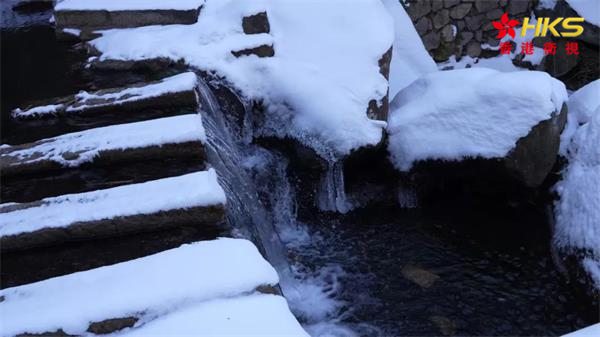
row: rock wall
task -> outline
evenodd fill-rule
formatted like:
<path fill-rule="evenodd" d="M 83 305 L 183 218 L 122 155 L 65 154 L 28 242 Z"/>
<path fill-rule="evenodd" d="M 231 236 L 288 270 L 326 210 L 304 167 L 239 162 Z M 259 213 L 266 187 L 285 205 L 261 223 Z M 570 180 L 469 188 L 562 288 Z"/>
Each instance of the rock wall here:
<path fill-rule="evenodd" d="M 492 21 L 499 21 L 503 14 L 507 12 L 511 19 L 516 19 L 522 22 L 523 17 L 528 17 L 534 5 L 534 0 L 401 0 L 413 22 L 427 49 L 436 62 L 446 61 L 451 55 L 461 56 L 468 55 L 472 57 L 478 57 L 482 54 L 481 44 L 498 45 L 497 30 L 492 26 Z"/>

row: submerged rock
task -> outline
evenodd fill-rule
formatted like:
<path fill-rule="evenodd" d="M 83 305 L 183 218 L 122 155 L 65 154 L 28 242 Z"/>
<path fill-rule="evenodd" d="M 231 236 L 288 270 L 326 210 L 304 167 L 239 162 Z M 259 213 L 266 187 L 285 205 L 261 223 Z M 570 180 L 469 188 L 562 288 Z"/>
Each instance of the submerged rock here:
<path fill-rule="evenodd" d="M 404 277 L 409 280 L 415 283 L 423 288 L 429 288 L 433 286 L 436 281 L 440 278 L 439 276 L 430 271 L 411 264 L 408 264 L 403 267 L 401 272 Z"/>

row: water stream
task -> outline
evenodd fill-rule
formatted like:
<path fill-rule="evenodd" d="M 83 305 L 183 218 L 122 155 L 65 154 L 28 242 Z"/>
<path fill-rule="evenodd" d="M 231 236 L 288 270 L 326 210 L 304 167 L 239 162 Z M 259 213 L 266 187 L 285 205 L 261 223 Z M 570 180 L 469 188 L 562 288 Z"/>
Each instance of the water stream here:
<path fill-rule="evenodd" d="M 254 151 L 255 146 L 245 143 L 242 135 L 234 133 L 229 121 L 221 110 L 220 105 L 209 86 L 203 81 L 199 79 L 198 90 L 202 117 L 208 140 L 207 153 L 208 161 L 217 171 L 220 183 L 228 197 L 227 211 L 228 223 L 242 235 L 252 238 L 262 249 L 266 257 L 279 273 L 281 289 L 286 296 L 295 296 L 295 282 L 288 262 L 285 248 L 274 226 L 273 215 L 261 202 L 254 182 L 242 164 L 248 159 L 248 154 Z"/>

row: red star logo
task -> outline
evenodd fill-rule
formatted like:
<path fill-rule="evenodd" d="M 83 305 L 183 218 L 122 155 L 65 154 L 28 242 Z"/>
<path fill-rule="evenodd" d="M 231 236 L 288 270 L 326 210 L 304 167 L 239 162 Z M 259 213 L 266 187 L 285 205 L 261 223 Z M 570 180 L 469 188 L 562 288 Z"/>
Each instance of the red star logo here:
<path fill-rule="evenodd" d="M 496 37 L 500 39 L 509 34 L 514 40 L 515 36 L 515 30 L 511 27 L 515 27 L 520 23 L 516 20 L 511 20 L 509 21 L 507 13 L 505 13 L 501 18 L 501 22 L 497 22 L 493 21 L 493 26 L 500 31 L 499 32 L 498 36 Z"/>

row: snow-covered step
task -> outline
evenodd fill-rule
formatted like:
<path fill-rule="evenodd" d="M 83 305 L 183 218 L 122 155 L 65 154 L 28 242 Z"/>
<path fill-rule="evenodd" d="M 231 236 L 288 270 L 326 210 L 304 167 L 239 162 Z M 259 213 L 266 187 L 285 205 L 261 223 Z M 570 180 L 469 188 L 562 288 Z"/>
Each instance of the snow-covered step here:
<path fill-rule="evenodd" d="M 196 74 L 192 72 L 187 72 L 162 79 L 155 82 L 138 84 L 127 87 L 104 89 L 92 92 L 81 91 L 77 94 L 65 97 L 56 98 L 42 104 L 16 109 L 12 112 L 12 117 L 21 119 L 47 117 L 51 117 L 64 114 L 91 114 L 149 109 L 195 107 L 197 106 L 197 98 L 196 94 L 197 78 Z"/>
<path fill-rule="evenodd" d="M 0 169 L 4 176 L 37 173 L 64 168 L 71 168 L 80 166 L 87 163 L 102 165 L 108 165 L 120 162 L 167 158 L 205 158 L 204 145 L 206 138 L 200 114 L 188 114 L 178 116 L 162 118 L 146 121 L 101 127 L 41 140 L 33 143 L 13 146 L 3 144 L 0 148 Z"/>
<path fill-rule="evenodd" d="M 223 239 L 205 241 L 187 245 L 135 260 L 46 280 L 0 291 L 0 309 L 1 315 L 0 336 L 14 336 L 20 334 L 57 334 L 61 332 L 72 335 L 82 335 L 88 332 L 99 334 L 120 332 L 124 335 L 158 335 L 219 336 L 244 334 L 258 336 L 307 336 L 290 312 L 284 299 L 278 296 L 262 294 L 256 290 L 274 287 L 278 282 L 278 274 L 261 255 L 253 244 L 245 239 Z"/>
<path fill-rule="evenodd" d="M 116 336 L 136 337 L 155 336 L 270 336 L 309 337 L 291 313 L 285 298 L 276 295 L 255 293 L 249 295 L 230 298 L 222 298 L 205 302 L 176 311 L 139 327 L 121 333 Z"/>
<path fill-rule="evenodd" d="M 88 39 L 98 36 L 92 32 L 98 30 L 116 28 L 129 28 L 152 25 L 189 24 L 197 22 L 200 10 L 206 0 L 181 0 L 159 1 L 137 0 L 64 0 L 56 5 L 54 10 L 57 32 L 73 35 L 83 39 Z"/>
<path fill-rule="evenodd" d="M 42 199 L 36 202 L 20 204 L 16 203 L 0 204 L 0 249 L 5 250 L 19 250 L 38 246 L 58 244 L 67 241 L 92 239 L 165 229 L 181 226 L 220 226 L 224 216 L 225 193 L 218 183 L 215 170 L 209 170 L 136 184 L 122 186 L 89 192 Z"/>

